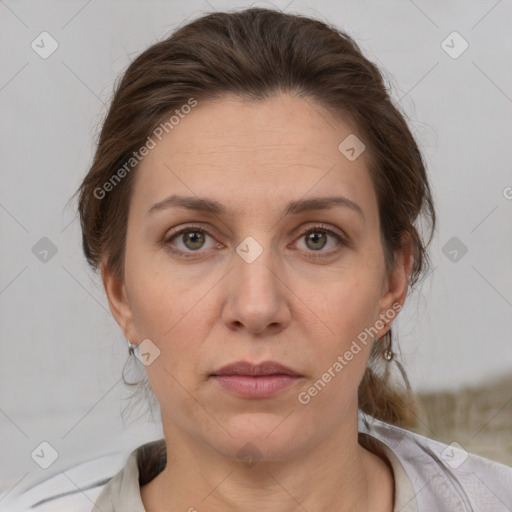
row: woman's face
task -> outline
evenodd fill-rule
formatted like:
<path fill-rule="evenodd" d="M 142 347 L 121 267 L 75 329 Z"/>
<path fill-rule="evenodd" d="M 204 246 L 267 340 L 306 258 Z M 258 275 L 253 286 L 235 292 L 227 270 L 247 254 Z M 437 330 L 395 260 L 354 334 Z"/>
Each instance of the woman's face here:
<path fill-rule="evenodd" d="M 111 308 L 127 339 L 136 344 L 145 340 L 148 378 L 161 407 L 164 430 L 204 443 L 218 452 L 233 457 L 250 441 L 265 458 L 284 458 L 312 446 L 343 425 L 348 415 L 357 412 L 357 389 L 366 367 L 373 338 L 383 336 L 405 298 L 408 268 L 397 255 L 397 271 L 387 276 L 380 238 L 377 200 L 367 167 L 367 155 L 364 151 L 355 159 L 341 142 L 358 132 L 311 101 L 282 95 L 260 102 L 245 102 L 233 97 L 198 104 L 149 152 L 136 172 L 127 228 L 124 282 L 103 273 Z M 224 365 L 241 361 L 258 364 L 264 361 L 275 361 L 293 370 L 297 377 L 214 377 Z M 327 198 L 342 198 L 328 203 Z"/>

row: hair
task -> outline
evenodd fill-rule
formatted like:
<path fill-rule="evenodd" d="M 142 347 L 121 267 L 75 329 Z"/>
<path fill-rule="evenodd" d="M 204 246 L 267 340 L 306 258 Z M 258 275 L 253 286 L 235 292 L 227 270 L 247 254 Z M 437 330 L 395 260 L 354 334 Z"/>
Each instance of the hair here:
<path fill-rule="evenodd" d="M 102 126 L 91 167 L 77 191 L 84 255 L 94 271 L 103 266 L 117 278 L 124 277 L 124 256 L 128 214 L 137 162 L 133 158 L 136 151 L 149 141 L 149 136 L 173 113 L 194 101 L 205 101 L 231 95 L 250 101 L 264 100 L 278 93 L 286 93 L 310 100 L 325 108 L 337 118 L 350 121 L 365 144 L 369 171 L 377 198 L 382 242 L 387 272 L 393 269 L 395 251 L 403 249 L 405 240 L 410 241 L 413 262 L 408 284 L 412 289 L 430 264 L 427 249 L 435 229 L 435 210 L 422 155 L 405 119 L 391 99 L 379 69 L 365 57 L 355 41 L 344 32 L 320 20 L 264 8 L 251 8 L 232 12 L 216 12 L 205 15 L 180 28 L 167 38 L 149 47 L 133 60 L 114 87 L 114 94 Z M 374 343 L 366 372 L 359 386 L 358 395 L 360 410 L 375 418 L 404 427 L 417 425 L 417 408 L 407 377 L 403 374 L 406 387 L 392 385 L 387 371 L 381 372 L 382 351 L 391 345 L 392 333 L 390 328 L 385 336 Z M 430 228 L 430 237 L 425 241 L 417 224 L 422 219 Z M 134 169 L 126 169 L 127 161 Z"/>

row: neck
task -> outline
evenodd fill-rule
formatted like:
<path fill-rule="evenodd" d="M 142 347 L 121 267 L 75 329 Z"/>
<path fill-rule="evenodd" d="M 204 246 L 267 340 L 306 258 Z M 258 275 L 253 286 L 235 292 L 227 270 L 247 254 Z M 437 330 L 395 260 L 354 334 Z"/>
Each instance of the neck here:
<path fill-rule="evenodd" d="M 201 512 L 211 512 L 221 510 L 228 512 L 237 512 L 256 509 L 262 512 L 294 512 L 300 508 L 304 510 L 351 512 L 360 511 L 391 512 L 393 507 L 393 480 L 392 473 L 383 460 L 358 444 L 357 413 L 355 420 L 304 449 L 282 457 L 261 454 L 262 458 L 253 464 L 220 453 L 209 445 L 201 444 L 169 422 L 163 422 L 167 451 L 167 466 L 158 476 L 141 489 L 141 496 L 147 512 L 161 512 L 165 510 L 197 510 Z"/>

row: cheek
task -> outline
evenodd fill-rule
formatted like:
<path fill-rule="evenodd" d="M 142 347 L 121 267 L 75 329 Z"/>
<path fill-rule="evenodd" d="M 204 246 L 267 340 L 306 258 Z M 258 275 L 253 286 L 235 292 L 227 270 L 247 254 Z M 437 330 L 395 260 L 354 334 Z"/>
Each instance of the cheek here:
<path fill-rule="evenodd" d="M 371 325 L 374 320 L 373 314 L 375 307 L 372 301 L 372 294 L 362 295 L 359 287 L 357 296 L 347 293 L 338 291 L 327 312 L 330 322 L 331 329 L 334 333 L 315 339 L 320 343 L 311 348 L 310 356 L 314 362 L 315 372 L 313 377 L 301 390 L 301 394 L 297 397 L 300 404 L 307 404 L 311 403 L 312 407 L 331 411 L 334 424 L 340 420 L 346 410 L 357 398 L 358 387 L 366 370 L 371 349 L 373 345 L 373 337 L 364 330 Z"/>
<path fill-rule="evenodd" d="M 308 336 L 316 342 L 310 347 L 311 351 L 310 355 L 315 361 L 316 377 L 329 387 L 330 391 L 321 394 L 335 401 L 340 400 L 350 394 L 356 393 L 358 385 L 365 371 L 373 342 L 372 327 L 377 319 L 376 315 L 380 288 L 377 273 L 363 266 L 360 271 L 356 270 L 334 282 L 315 298 L 316 305 L 310 305 L 315 314 L 309 314 L 312 321 L 322 319 L 324 335 L 319 336 L 319 326 L 313 328 Z"/>
<path fill-rule="evenodd" d="M 140 337 L 150 338 L 156 342 L 162 342 L 172 335 L 182 322 L 186 321 L 188 312 L 192 310 L 193 303 L 198 301 L 200 297 L 197 288 L 190 286 L 190 282 L 186 280 L 184 272 L 179 272 L 171 267 L 164 268 L 149 258 L 138 258 L 132 257 L 132 261 L 127 264 L 125 278 L 135 327 Z"/>
<path fill-rule="evenodd" d="M 200 356 L 201 341 L 206 337 L 204 314 L 198 301 L 170 284 L 157 276 L 147 276 L 133 283 L 133 294 L 132 309 L 134 324 L 140 340 L 149 339 L 159 348 L 159 355 L 145 370 L 152 389 L 163 411 L 180 411 L 180 415 L 195 417 L 198 413 L 189 396 L 197 392 L 197 367 Z"/>
<path fill-rule="evenodd" d="M 218 316 L 215 312 L 214 306 L 207 296 L 212 284 L 208 282 L 191 286 L 190 280 L 185 279 L 182 271 L 180 277 L 171 272 L 164 274 L 145 271 L 151 265 L 141 265 L 138 269 L 132 267 L 129 282 L 129 293 L 134 325 L 140 341 L 148 338 L 160 349 L 159 366 L 166 369 L 156 374 L 152 366 L 145 367 L 149 377 L 165 381 L 171 378 L 165 371 L 166 370 L 184 385 L 193 386 L 192 376 L 197 375 L 202 348 L 215 321 L 218 321 Z"/>
<path fill-rule="evenodd" d="M 373 325 L 377 318 L 376 314 L 378 310 L 381 288 L 378 273 L 369 268 L 365 267 L 359 269 L 353 268 L 337 280 L 330 283 L 323 293 L 317 295 L 315 300 L 316 304 L 311 308 L 325 323 L 331 333 L 336 338 L 338 348 L 348 345 L 362 332 Z"/>

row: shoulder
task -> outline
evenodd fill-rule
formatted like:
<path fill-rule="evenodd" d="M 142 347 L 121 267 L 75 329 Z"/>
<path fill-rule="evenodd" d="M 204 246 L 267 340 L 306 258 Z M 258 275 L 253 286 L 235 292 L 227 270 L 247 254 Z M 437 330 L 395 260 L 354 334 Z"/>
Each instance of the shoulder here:
<path fill-rule="evenodd" d="M 120 451 L 92 459 L 56 472 L 45 479 L 25 486 L 19 490 L 6 491 L 0 498 L 0 509 L 12 512 L 86 512 L 97 511 L 106 512 L 116 510 L 144 510 L 140 495 L 140 486 L 154 478 L 165 467 L 166 461 L 165 439 L 158 439 L 143 444 L 129 451 Z"/>
<path fill-rule="evenodd" d="M 388 447 L 400 462 L 412 484 L 415 491 L 418 510 L 435 510 L 442 512 L 481 510 L 488 512 L 501 512 L 512 506 L 512 468 L 502 464 L 465 451 L 463 447 L 455 443 L 448 445 L 390 424 L 385 423 L 367 416 L 360 415 L 359 431 L 377 439 Z"/>
<path fill-rule="evenodd" d="M 98 497 L 106 485 L 124 464 L 129 455 L 125 452 L 118 452 L 103 456 L 81 463 L 60 471 L 39 481 L 23 486 L 18 490 L 18 486 L 0 496 L 0 509 L 12 512 L 70 512 L 91 512 Z"/>

